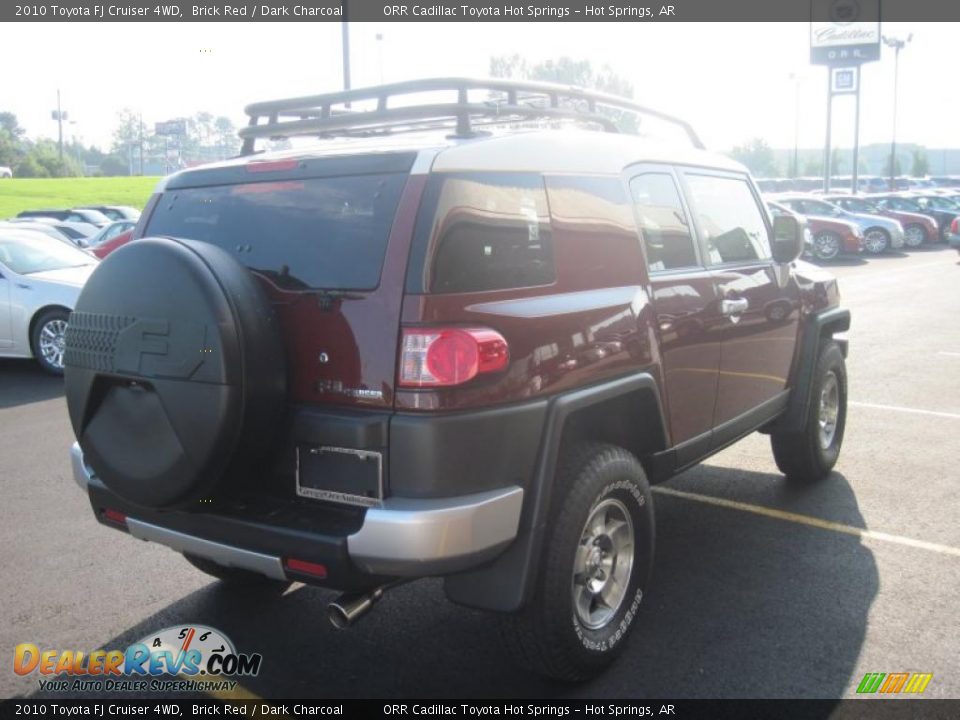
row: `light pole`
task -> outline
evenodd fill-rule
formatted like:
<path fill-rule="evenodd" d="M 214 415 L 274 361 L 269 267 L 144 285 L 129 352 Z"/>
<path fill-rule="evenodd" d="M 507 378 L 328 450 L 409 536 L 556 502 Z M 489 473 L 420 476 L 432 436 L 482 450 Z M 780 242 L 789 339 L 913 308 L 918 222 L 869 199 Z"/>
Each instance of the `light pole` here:
<path fill-rule="evenodd" d="M 889 181 L 891 191 L 896 190 L 895 184 L 896 166 L 896 134 L 898 87 L 898 67 L 899 53 L 912 39 L 912 33 L 904 40 L 890 36 L 883 36 L 882 39 L 885 44 L 895 50 L 895 65 L 894 90 L 892 132 Z"/>
<path fill-rule="evenodd" d="M 379 72 L 379 79 L 381 86 L 384 82 L 383 65 L 383 49 L 382 49 L 384 37 L 382 33 L 376 33 L 375 37 L 377 44 L 377 48 Z"/>
<path fill-rule="evenodd" d="M 795 178 L 799 176 L 798 155 L 798 140 L 800 116 L 799 90 L 800 82 L 799 76 L 795 73 L 789 73 L 789 79 L 793 81 L 795 86 L 794 140 L 793 159 L 793 171 L 791 177 Z"/>
<path fill-rule="evenodd" d="M 50 114 L 52 114 L 52 118 L 58 122 L 58 145 L 59 159 L 62 165 L 63 157 L 63 130 L 62 125 L 64 120 L 68 119 L 68 113 L 61 110 L 60 90 L 57 88 L 57 109 Z"/>

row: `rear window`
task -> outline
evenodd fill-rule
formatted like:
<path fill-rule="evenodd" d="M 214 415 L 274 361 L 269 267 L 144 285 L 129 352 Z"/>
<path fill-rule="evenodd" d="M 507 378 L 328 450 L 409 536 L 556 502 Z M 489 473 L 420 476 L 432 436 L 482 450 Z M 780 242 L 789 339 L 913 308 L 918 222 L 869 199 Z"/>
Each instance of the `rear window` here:
<path fill-rule="evenodd" d="M 457 173 L 432 175 L 426 188 L 417 222 L 416 236 L 407 281 L 408 292 L 459 293 L 549 285 L 555 281 L 553 245 L 546 194 L 542 177 L 536 174 Z"/>
<path fill-rule="evenodd" d="M 391 173 L 179 189 L 167 192 L 157 204 L 144 234 L 170 236 L 212 243 L 230 253 L 243 264 L 285 290 L 334 289 L 371 290 L 378 285 L 390 231 L 407 174 Z"/>

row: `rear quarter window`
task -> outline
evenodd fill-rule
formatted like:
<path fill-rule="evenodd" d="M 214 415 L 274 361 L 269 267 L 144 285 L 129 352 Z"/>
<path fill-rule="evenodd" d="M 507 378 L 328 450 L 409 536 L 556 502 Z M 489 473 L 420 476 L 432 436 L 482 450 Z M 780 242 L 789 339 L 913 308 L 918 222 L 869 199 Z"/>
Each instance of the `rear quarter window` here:
<path fill-rule="evenodd" d="M 416 234 L 407 281 L 407 292 L 455 293 L 477 292 L 548 285 L 555 281 L 553 242 L 546 196 L 542 178 L 536 174 L 450 173 L 430 176 L 417 220 Z"/>

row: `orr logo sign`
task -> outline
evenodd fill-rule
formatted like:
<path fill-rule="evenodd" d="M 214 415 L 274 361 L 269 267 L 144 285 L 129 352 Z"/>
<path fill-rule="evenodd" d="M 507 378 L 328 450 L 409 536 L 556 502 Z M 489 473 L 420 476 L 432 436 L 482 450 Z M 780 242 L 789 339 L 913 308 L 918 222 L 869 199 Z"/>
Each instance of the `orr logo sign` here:
<path fill-rule="evenodd" d="M 881 39 L 880 22 L 880 0 L 811 0 L 810 49 L 812 64 L 829 65 L 855 65 L 879 60 Z"/>

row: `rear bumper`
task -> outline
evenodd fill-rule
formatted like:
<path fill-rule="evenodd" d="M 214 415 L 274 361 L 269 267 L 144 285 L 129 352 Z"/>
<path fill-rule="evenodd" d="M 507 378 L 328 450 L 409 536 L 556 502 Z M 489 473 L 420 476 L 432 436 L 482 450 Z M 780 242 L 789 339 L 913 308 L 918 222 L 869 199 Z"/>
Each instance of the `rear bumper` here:
<path fill-rule="evenodd" d="M 262 521 L 208 513 L 162 512 L 129 506 L 104 486 L 85 463 L 79 444 L 73 444 L 70 454 L 75 482 L 86 491 L 101 523 L 103 509 L 109 507 L 127 515 L 126 527 L 131 535 L 218 562 L 222 565 L 247 569 L 276 579 L 307 580 L 285 568 L 284 557 L 293 557 L 323 564 L 329 569 L 325 584 L 343 589 L 361 586 L 373 576 L 412 577 L 451 573 L 471 568 L 496 556 L 517 536 L 524 491 L 518 485 L 454 497 L 438 498 L 388 497 L 380 507 L 366 509 L 360 526 L 332 531 L 325 527 L 310 528 L 270 525 Z"/>

